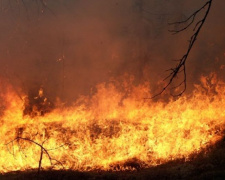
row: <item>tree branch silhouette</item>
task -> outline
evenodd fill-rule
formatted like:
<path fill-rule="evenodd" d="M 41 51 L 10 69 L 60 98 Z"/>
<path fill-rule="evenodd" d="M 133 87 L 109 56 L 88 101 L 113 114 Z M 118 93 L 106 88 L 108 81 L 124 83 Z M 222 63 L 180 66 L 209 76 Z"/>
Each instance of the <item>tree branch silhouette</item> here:
<path fill-rule="evenodd" d="M 9 142 L 5 144 L 7 147 L 8 149 L 8 145 L 11 144 L 12 144 L 13 147 L 15 141 L 17 141 L 19 146 L 20 146 L 19 144 L 19 140 L 22 140 L 27 141 L 36 145 L 40 147 L 41 148 L 40 159 L 39 157 L 38 168 L 38 174 L 40 174 L 42 164 L 43 154 L 45 153 L 47 156 L 50 162 L 51 166 L 53 165 L 53 161 L 57 162 L 56 163 L 61 165 L 64 170 L 64 167 L 62 163 L 63 162 L 61 162 L 57 160 L 52 158 L 49 153 L 48 151 L 55 150 L 53 149 L 46 149 L 43 145 L 45 141 L 41 144 L 34 141 L 28 138 L 18 137 L 16 137 L 16 138 Z M 11 153 L 14 157 L 14 153 L 15 152 Z M 60 147 L 62 147 L 61 145 Z M 57 149 L 56 147 L 55 149 Z"/>
<path fill-rule="evenodd" d="M 189 41 L 189 45 L 187 50 L 185 54 L 181 58 L 177 60 L 178 62 L 175 67 L 169 69 L 170 73 L 169 74 L 163 81 L 167 81 L 166 85 L 164 86 L 160 92 L 156 94 L 152 97 L 150 98 L 154 98 L 160 95 L 165 91 L 167 90 L 169 86 L 173 83 L 175 78 L 178 77 L 178 73 L 183 73 L 183 80 L 174 87 L 171 87 L 174 89 L 183 86 L 182 90 L 177 94 L 173 95 L 174 96 L 181 96 L 185 91 L 187 86 L 186 81 L 187 80 L 186 75 L 186 62 L 190 53 L 205 22 L 207 18 L 211 8 L 212 2 L 212 0 L 208 0 L 204 5 L 193 13 L 187 18 L 183 21 L 181 21 L 168 24 L 171 25 L 175 25 L 182 26 L 176 30 L 175 29 L 171 30 L 169 30 L 172 34 L 176 34 L 184 31 L 191 27 L 195 22 L 195 24 L 193 29 L 194 33 L 193 34 L 190 38 Z M 196 22 L 196 18 L 202 11 L 205 11 L 203 18 L 202 18 Z"/>

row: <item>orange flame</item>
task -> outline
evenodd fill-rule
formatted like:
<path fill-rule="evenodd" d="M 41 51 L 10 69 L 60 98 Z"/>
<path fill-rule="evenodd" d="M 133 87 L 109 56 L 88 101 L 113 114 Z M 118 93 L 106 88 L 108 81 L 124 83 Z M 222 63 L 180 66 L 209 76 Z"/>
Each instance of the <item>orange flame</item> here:
<path fill-rule="evenodd" d="M 139 167 L 149 167 L 164 163 L 177 158 L 184 158 L 187 160 L 192 153 L 196 153 L 219 140 L 222 136 L 223 126 L 225 122 L 225 83 L 217 79 L 216 74 L 212 74 L 208 77 L 201 77 L 201 85 L 196 85 L 195 89 L 191 95 L 181 97 L 176 100 L 171 100 L 167 103 L 144 100 L 145 97 L 151 97 L 147 83 L 142 85 L 130 87 L 127 83 L 125 91 L 118 90 L 117 86 L 112 83 L 106 84 L 104 83 L 97 86 L 97 91 L 91 98 L 83 97 L 76 101 L 72 107 L 56 108 L 43 116 L 23 116 L 24 103 L 8 85 L 7 93 L 3 94 L 1 98 L 4 103 L 1 110 L 2 114 L 0 121 L 1 132 L 0 135 L 0 152 L 1 156 L 0 161 L 0 172 L 4 172 L 37 168 L 41 160 L 41 167 L 45 169 L 50 168 L 60 169 L 63 168 L 83 171 L 96 169 L 107 170 L 112 169 L 117 170 L 130 169 L 135 168 L 130 165 L 126 166 L 126 162 L 134 160 L 139 163 Z"/>

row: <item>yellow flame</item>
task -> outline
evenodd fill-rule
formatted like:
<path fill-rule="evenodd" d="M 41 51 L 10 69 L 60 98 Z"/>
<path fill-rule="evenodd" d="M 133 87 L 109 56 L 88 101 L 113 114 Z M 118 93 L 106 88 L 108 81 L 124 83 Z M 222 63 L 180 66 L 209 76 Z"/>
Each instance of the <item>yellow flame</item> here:
<path fill-rule="evenodd" d="M 164 163 L 177 158 L 184 158 L 187 160 L 192 153 L 196 153 L 219 140 L 224 127 L 225 119 L 225 83 L 217 79 L 216 74 L 212 74 L 208 77 L 201 77 L 201 85 L 196 85 L 196 88 L 190 96 L 183 96 L 176 100 L 171 100 L 167 103 L 144 100 L 145 97 L 151 97 L 147 83 L 139 86 L 127 87 L 124 91 L 118 90 L 114 84 L 101 84 L 97 86 L 97 91 L 91 98 L 85 97 L 81 97 L 72 107 L 64 108 L 56 108 L 51 112 L 42 116 L 37 116 L 32 118 L 29 116 L 23 116 L 23 108 L 24 103 L 9 86 L 7 93 L 1 95 L 4 102 L 0 124 L 1 129 L 0 136 L 0 152 L 1 156 L 0 161 L 0 172 L 5 172 L 17 170 L 24 170 L 32 168 L 38 168 L 42 150 L 44 155 L 41 159 L 41 168 L 48 168 L 52 167 L 58 169 L 63 168 L 83 171 L 86 170 L 99 169 L 106 170 L 120 168 L 120 170 L 128 168 L 132 169 L 132 166 L 126 166 L 126 162 L 134 160 L 139 162 L 141 167 L 146 167 L 153 166 Z"/>

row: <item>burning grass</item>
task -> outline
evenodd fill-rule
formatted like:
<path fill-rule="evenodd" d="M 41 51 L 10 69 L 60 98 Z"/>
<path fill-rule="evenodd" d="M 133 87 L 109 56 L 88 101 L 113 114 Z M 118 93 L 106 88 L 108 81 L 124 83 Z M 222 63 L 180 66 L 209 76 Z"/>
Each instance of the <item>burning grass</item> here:
<path fill-rule="evenodd" d="M 90 171 L 127 171 L 161 167 L 162 165 L 172 161 L 181 160 L 184 162 L 193 160 L 193 154 L 198 154 L 202 152 L 207 153 L 208 147 L 212 146 L 222 139 L 224 133 L 225 115 L 224 111 L 225 83 L 216 78 L 216 74 L 212 74 L 208 77 L 202 77 L 200 85 L 196 85 L 196 88 L 191 95 L 178 98 L 169 102 L 146 100 L 145 97 L 151 97 L 150 91 L 147 84 L 136 86 L 128 86 L 127 83 L 123 83 L 123 90 L 119 90 L 116 85 L 111 83 L 98 85 L 96 93 L 90 97 L 82 97 L 70 107 L 55 106 L 55 108 L 43 113 L 37 113 L 37 104 L 32 105 L 27 114 L 24 114 L 24 103 L 26 98 L 25 94 L 22 101 L 16 94 L 9 85 L 1 97 L 3 101 L 1 121 L 0 120 L 1 131 L 0 136 L 1 140 L 0 149 L 1 154 L 0 167 L 0 172 L 5 173 L 18 170 L 25 171 L 31 169 L 46 170 L 57 170 Z M 42 110 L 48 103 L 43 99 L 42 106 L 38 106 Z M 39 96 L 43 97 L 43 92 L 39 92 Z M 35 111 L 35 115 L 31 112 Z"/>
<path fill-rule="evenodd" d="M 41 180 L 52 179 L 56 180 L 81 179 L 85 180 L 94 179 L 126 180 L 135 179 L 139 180 L 157 179 L 174 179 L 172 180 L 180 179 L 207 180 L 216 179 L 221 180 L 225 178 L 225 172 L 224 168 L 225 164 L 225 148 L 224 137 L 221 141 L 217 142 L 214 146 L 209 148 L 207 153 L 203 151 L 197 154 L 192 154 L 192 161 L 186 161 L 182 159 L 173 160 L 161 165 L 144 169 L 140 169 L 133 171 L 109 171 L 95 170 L 86 172 L 67 170 L 44 170 L 38 175 L 36 170 L 32 170 L 11 172 L 0 175 L 0 180 L 9 180 L 20 179 L 27 180 L 25 179 L 34 180 L 38 179 Z"/>

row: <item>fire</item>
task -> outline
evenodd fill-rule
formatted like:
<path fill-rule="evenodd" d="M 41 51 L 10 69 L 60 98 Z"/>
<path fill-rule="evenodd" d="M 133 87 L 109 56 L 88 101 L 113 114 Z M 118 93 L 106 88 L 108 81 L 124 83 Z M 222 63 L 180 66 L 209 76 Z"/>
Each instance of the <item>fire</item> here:
<path fill-rule="evenodd" d="M 148 100 L 144 99 L 151 96 L 148 83 L 137 86 L 130 86 L 129 83 L 123 85 L 124 90 L 121 90 L 116 83 L 104 83 L 97 86 L 97 92 L 90 97 L 81 97 L 70 107 L 65 107 L 55 106 L 51 111 L 41 114 L 24 113 L 26 97 L 25 95 L 21 100 L 11 86 L 7 84 L 7 91 L 1 94 L 1 115 L 0 124 L 1 128 L 0 139 L 1 137 L 0 148 L 0 173 L 18 170 L 25 170 L 40 167 L 44 169 L 52 168 L 59 169 L 63 168 L 84 171 L 99 169 L 102 170 L 120 170 L 142 168 L 158 165 L 175 159 L 182 158 L 188 159 L 192 153 L 197 153 L 216 142 L 222 137 L 225 121 L 225 83 L 217 78 L 215 74 L 212 74 L 208 77 L 201 77 L 201 84 L 195 86 L 193 93 L 168 102 Z M 38 96 L 44 98 L 43 103 L 48 102 L 45 98 L 43 89 L 40 89 Z"/>

